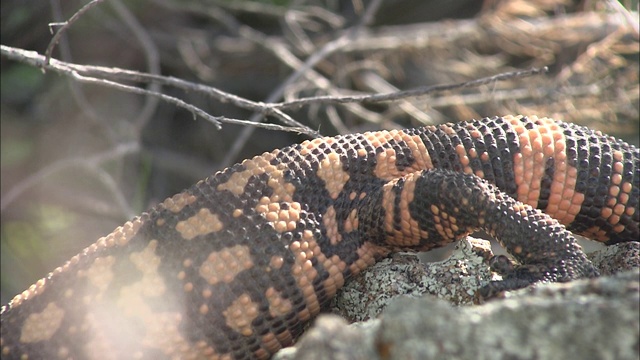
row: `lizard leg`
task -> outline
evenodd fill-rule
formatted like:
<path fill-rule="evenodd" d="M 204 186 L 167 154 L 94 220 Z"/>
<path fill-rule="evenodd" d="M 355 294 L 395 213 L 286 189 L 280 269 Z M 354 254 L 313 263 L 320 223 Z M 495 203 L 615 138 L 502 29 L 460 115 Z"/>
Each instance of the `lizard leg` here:
<path fill-rule="evenodd" d="M 424 170 L 389 182 L 383 187 L 382 196 L 381 216 L 393 220 L 384 242 L 394 248 L 401 247 L 392 231 L 403 231 L 414 236 L 410 247 L 417 250 L 431 248 L 459 239 L 476 230 L 484 230 L 500 242 L 519 264 L 509 271 L 502 281 L 491 282 L 482 292 L 490 296 L 501 291 L 522 288 L 536 282 L 563 282 L 578 278 L 598 276 L 598 272 L 587 258 L 571 232 L 557 221 L 539 210 L 516 200 L 486 181 L 476 176 L 443 170 Z M 411 189 L 411 198 L 406 201 L 384 201 L 392 195 L 402 197 L 406 189 Z"/>

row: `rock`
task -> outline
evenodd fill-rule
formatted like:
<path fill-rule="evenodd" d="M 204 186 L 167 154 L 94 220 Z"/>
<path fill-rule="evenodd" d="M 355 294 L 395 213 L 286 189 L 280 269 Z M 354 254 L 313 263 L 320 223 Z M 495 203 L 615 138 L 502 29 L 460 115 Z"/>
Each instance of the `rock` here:
<path fill-rule="evenodd" d="M 373 319 L 382 311 L 381 318 L 351 325 L 336 315 L 322 315 L 294 347 L 279 352 L 275 358 L 280 360 L 311 359 L 553 359 L 561 358 L 574 359 L 598 358 L 603 359 L 638 359 L 640 340 L 640 274 L 638 268 L 638 243 L 627 243 L 610 246 L 589 256 L 604 275 L 619 269 L 632 269 L 618 274 L 560 284 L 542 284 L 506 294 L 504 299 L 497 299 L 478 306 L 465 306 L 472 303 L 474 291 L 492 279 L 486 260 L 492 255 L 486 241 L 469 238 L 462 241 L 449 259 L 438 263 L 421 264 L 413 254 L 396 254 L 352 279 L 334 301 L 333 311 L 353 320 Z"/>
<path fill-rule="evenodd" d="M 511 293 L 507 298 L 478 306 L 456 308 L 442 301 L 427 298 L 417 299 L 400 299 L 391 304 L 384 314 L 376 338 L 376 346 L 382 359 L 436 359 L 440 358 L 457 359 L 638 359 L 638 340 L 640 335 L 639 286 L 637 269 L 623 274 L 562 284 L 545 284 Z"/>
<path fill-rule="evenodd" d="M 605 247 L 598 251 L 594 251 L 593 253 L 587 254 L 590 259 L 598 269 L 602 275 L 609 275 L 626 270 L 636 269 L 640 268 L 640 242 L 627 242 Z"/>
<path fill-rule="evenodd" d="M 430 294 L 458 305 L 473 303 L 473 297 L 476 290 L 489 282 L 493 278 L 486 261 L 493 255 L 489 241 L 468 237 L 459 243 L 449 259 L 441 262 L 422 263 L 414 253 L 397 253 L 373 266 L 366 271 L 350 280 L 339 292 L 332 302 L 332 312 L 336 313 L 352 322 L 368 320 L 377 317 L 392 299 L 404 296 L 419 297 L 425 294 Z"/>
<path fill-rule="evenodd" d="M 339 360 L 374 359 L 378 357 L 373 343 L 379 320 L 373 320 L 368 322 L 349 325 L 343 318 L 332 314 L 326 314 L 319 317 L 311 328 L 307 331 L 294 348 L 287 348 L 277 353 L 273 360 L 291 360 L 295 359 L 316 360 Z"/>

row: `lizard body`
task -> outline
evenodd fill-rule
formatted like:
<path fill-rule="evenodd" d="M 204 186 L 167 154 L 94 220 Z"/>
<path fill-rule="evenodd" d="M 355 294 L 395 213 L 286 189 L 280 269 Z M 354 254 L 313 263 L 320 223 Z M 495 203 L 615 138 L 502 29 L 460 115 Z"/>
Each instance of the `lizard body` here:
<path fill-rule="evenodd" d="M 500 282 L 492 282 L 486 287 L 489 292 L 523 287 L 538 281 L 566 281 L 577 278 L 598 276 L 570 232 L 609 244 L 639 239 L 640 154 L 636 147 L 586 128 L 545 118 L 507 116 L 475 121 L 401 130 L 372 132 L 316 139 L 260 155 L 217 173 L 160 204 L 108 234 L 2 307 L 0 349 L 3 358 L 42 359 L 267 359 L 278 350 L 293 343 L 303 330 L 303 326 L 321 311 L 347 279 L 395 250 L 427 250 L 445 245 L 481 228 L 493 236 L 522 264 Z"/>

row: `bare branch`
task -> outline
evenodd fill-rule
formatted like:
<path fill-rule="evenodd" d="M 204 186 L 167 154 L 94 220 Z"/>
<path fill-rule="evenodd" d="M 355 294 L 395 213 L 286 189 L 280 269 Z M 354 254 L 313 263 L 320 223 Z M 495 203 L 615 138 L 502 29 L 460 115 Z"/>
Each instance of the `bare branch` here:
<path fill-rule="evenodd" d="M 238 119 L 234 119 L 222 116 L 213 116 L 201 109 L 172 96 L 120 83 L 109 79 L 122 79 L 147 82 L 156 81 L 181 88 L 203 92 L 209 95 L 215 94 L 222 102 L 231 101 L 259 111 L 263 114 L 271 114 L 279 118 L 291 121 L 290 117 L 285 116 L 279 109 L 271 109 L 266 105 L 249 101 L 240 97 L 220 91 L 211 87 L 196 84 L 174 78 L 115 68 L 73 64 L 51 59 L 50 64 L 46 65 L 44 56 L 40 55 L 36 52 L 9 47 L 4 45 L 0 45 L 0 53 L 8 58 L 40 67 L 70 76 L 82 82 L 115 88 L 122 91 L 144 95 L 153 96 L 187 110 L 200 117 L 212 123 L 219 128 L 221 123 L 227 123 L 260 127 L 269 130 L 286 131 L 315 136 L 316 132 L 304 126 L 292 127 L 261 123 Z M 95 77 L 101 75 L 104 79 Z"/>
<path fill-rule="evenodd" d="M 548 72 L 548 68 L 544 67 L 540 69 L 534 68 L 527 70 L 523 70 L 503 73 L 492 76 L 455 84 L 449 84 L 429 86 L 404 91 L 400 91 L 383 94 L 364 95 L 354 96 L 320 96 L 300 99 L 271 105 L 274 108 L 278 108 L 283 109 L 302 106 L 311 103 L 315 104 L 320 103 L 326 104 L 329 103 L 337 104 L 354 103 L 375 103 L 393 101 L 420 96 L 458 89 L 489 84 L 495 82 L 527 77 L 542 74 Z"/>
<path fill-rule="evenodd" d="M 324 77 L 312 70 L 313 66 L 350 42 L 350 38 L 362 27 L 370 22 L 382 3 L 380 0 L 375 0 L 370 5 L 361 18 L 361 22 L 354 27 L 350 29 L 337 39 L 329 42 L 313 54 L 303 63 L 291 53 L 287 47 L 278 42 L 271 41 L 265 36 L 247 26 L 241 28 L 240 33 L 251 39 L 262 39 L 256 44 L 271 44 L 267 48 L 272 49 L 276 55 L 288 65 L 296 70 L 267 97 L 266 102 L 270 103 L 280 99 L 285 92 L 286 88 L 303 76 L 313 76 L 314 79 L 322 80 L 326 80 Z M 229 150 L 222 163 L 223 167 L 231 164 L 250 137 L 254 130 L 253 128 L 245 128 Z M 251 117 L 251 121 L 260 121 L 259 114 L 256 114 Z M 319 88 L 333 89 L 329 81 L 325 81 L 327 85 Z M 364 111 L 364 108 L 359 108 Z"/>
<path fill-rule="evenodd" d="M 156 75 L 160 74 L 160 58 L 156 47 L 149 34 L 128 9 L 120 0 L 111 0 L 110 4 L 116 11 L 127 27 L 131 30 L 135 37 L 141 45 L 147 61 L 148 72 Z M 144 105 L 134 121 L 139 132 L 152 117 L 157 107 L 159 99 L 155 96 L 147 97 Z M 150 83 L 147 90 L 153 92 L 161 92 L 161 85 L 156 83 Z"/>
<path fill-rule="evenodd" d="M 45 52 L 45 58 L 44 65 L 49 65 L 53 50 L 66 30 L 72 26 L 82 15 L 92 8 L 96 6 L 105 0 L 93 0 L 78 10 L 70 19 L 65 22 L 61 23 L 53 23 L 49 24 L 51 30 L 55 26 L 61 26 L 55 34 L 51 40 Z"/>

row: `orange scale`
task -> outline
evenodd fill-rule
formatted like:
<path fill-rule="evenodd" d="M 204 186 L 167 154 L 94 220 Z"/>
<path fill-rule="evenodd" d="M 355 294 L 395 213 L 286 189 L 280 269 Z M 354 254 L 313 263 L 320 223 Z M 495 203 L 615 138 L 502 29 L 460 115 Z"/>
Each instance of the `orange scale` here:
<path fill-rule="evenodd" d="M 615 162 L 612 167 L 613 171 L 617 173 L 622 173 L 624 168 L 623 164 L 620 162 Z"/>
<path fill-rule="evenodd" d="M 296 222 L 292 221 L 291 221 L 287 223 L 287 229 L 288 231 L 292 231 L 296 229 L 297 227 L 297 226 Z"/>
<path fill-rule="evenodd" d="M 617 173 L 618 174 L 613 174 L 611 178 L 611 182 L 616 185 L 620 185 L 622 181 L 622 177 L 621 174 Z"/>
<path fill-rule="evenodd" d="M 553 217 L 562 223 L 566 222 L 565 218 L 567 217 L 567 212 L 564 210 L 559 209 L 558 211 Z"/>
<path fill-rule="evenodd" d="M 530 190 L 530 188 L 528 184 L 524 184 L 518 187 L 518 189 L 517 194 L 518 192 L 518 199 L 523 202 L 527 202 L 529 198 Z"/>
<path fill-rule="evenodd" d="M 623 160 L 623 156 L 624 157 L 622 152 L 618 150 L 617 150 L 613 152 L 613 158 L 618 162 Z"/>
<path fill-rule="evenodd" d="M 566 199 L 564 200 L 563 200 L 559 203 L 558 207 L 560 211 L 565 211 L 565 212 L 570 208 L 571 204 L 570 200 Z"/>
<path fill-rule="evenodd" d="M 541 183 L 539 182 L 534 182 L 534 183 L 530 185 L 531 192 L 532 191 L 539 191 L 541 188 Z"/>
<path fill-rule="evenodd" d="M 565 185 L 570 188 L 573 189 L 574 189 L 577 183 L 577 178 L 573 176 L 571 176 L 565 180 Z"/>
<path fill-rule="evenodd" d="M 563 198 L 568 199 L 572 199 L 573 195 L 575 194 L 575 190 L 572 188 L 565 187 L 565 188 L 562 193 Z"/>
<path fill-rule="evenodd" d="M 540 164 L 543 163 L 546 158 L 544 154 L 540 152 L 535 152 L 537 153 L 533 154 L 532 161 L 536 163 L 536 164 Z"/>
<path fill-rule="evenodd" d="M 626 207 L 622 204 L 616 204 L 613 209 L 613 213 L 617 215 L 622 215 L 625 211 Z"/>
<path fill-rule="evenodd" d="M 581 206 L 577 204 L 574 203 L 569 207 L 568 212 L 571 215 L 575 217 L 580 212 L 581 208 Z"/>
<path fill-rule="evenodd" d="M 600 210 L 602 211 L 600 213 L 602 218 L 607 219 L 613 214 L 613 210 L 611 208 L 607 207 L 604 208 Z"/>
<path fill-rule="evenodd" d="M 303 264 L 302 269 L 305 272 L 309 272 L 313 267 L 312 262 L 310 260 L 306 260 Z"/>
<path fill-rule="evenodd" d="M 281 220 L 286 221 L 290 219 L 290 217 L 289 210 L 280 210 L 278 213 L 278 218 Z"/>
<path fill-rule="evenodd" d="M 620 190 L 619 186 L 611 186 L 609 189 L 609 195 L 614 196 L 612 197 L 617 197 L 620 192 Z"/>
<path fill-rule="evenodd" d="M 612 216 L 608 218 L 608 222 L 613 225 L 618 224 L 620 221 L 620 217 L 617 215 L 612 215 Z"/>
<path fill-rule="evenodd" d="M 540 133 L 537 129 L 530 129 L 526 131 L 526 133 L 531 140 L 534 141 L 539 141 L 540 139 L 541 134 Z"/>
<path fill-rule="evenodd" d="M 566 156 L 566 152 L 558 152 L 560 153 L 556 153 L 554 159 L 558 162 L 565 162 L 567 158 Z"/>
<path fill-rule="evenodd" d="M 627 204 L 629 199 L 629 195 L 627 193 L 623 193 L 618 196 L 619 203 L 626 204 Z"/>
<path fill-rule="evenodd" d="M 561 196 L 558 194 L 551 194 L 548 201 L 550 205 L 558 206 L 558 205 L 562 200 Z"/>
<path fill-rule="evenodd" d="M 526 134 L 520 133 L 519 137 L 519 141 L 522 149 L 529 147 L 530 148 L 531 140 Z"/>
<path fill-rule="evenodd" d="M 550 189 L 553 195 L 560 197 L 562 193 L 563 195 L 564 193 L 565 188 L 563 182 L 558 180 L 556 180 L 552 182 Z"/>

